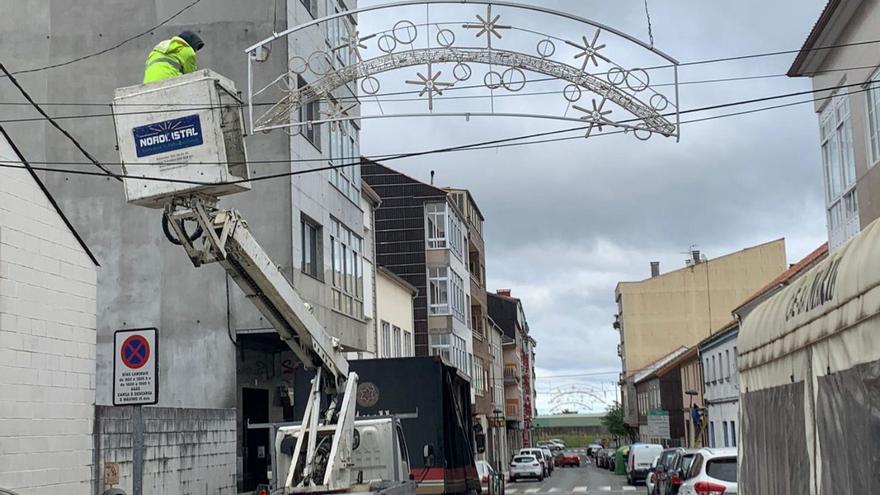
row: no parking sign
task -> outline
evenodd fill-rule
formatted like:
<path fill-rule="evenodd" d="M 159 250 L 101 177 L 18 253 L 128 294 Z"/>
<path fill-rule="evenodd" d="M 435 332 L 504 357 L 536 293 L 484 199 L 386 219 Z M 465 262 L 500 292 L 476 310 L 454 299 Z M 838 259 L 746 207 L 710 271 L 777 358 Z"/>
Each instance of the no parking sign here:
<path fill-rule="evenodd" d="M 114 333 L 114 374 L 113 405 L 134 405 L 157 404 L 158 398 L 157 331 L 154 327 L 149 329 L 119 330 Z"/>

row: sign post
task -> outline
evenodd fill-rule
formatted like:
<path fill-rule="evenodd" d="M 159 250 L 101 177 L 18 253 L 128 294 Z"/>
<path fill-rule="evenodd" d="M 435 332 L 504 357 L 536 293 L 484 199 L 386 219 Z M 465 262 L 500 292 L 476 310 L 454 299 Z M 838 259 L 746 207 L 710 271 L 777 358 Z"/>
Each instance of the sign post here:
<path fill-rule="evenodd" d="M 133 464 L 132 481 L 133 495 L 142 495 L 143 482 L 144 426 L 142 406 L 156 404 L 158 400 L 158 333 L 156 328 L 117 330 L 114 334 L 113 401 L 114 406 L 132 406 L 131 414 L 132 420 L 132 460 Z"/>

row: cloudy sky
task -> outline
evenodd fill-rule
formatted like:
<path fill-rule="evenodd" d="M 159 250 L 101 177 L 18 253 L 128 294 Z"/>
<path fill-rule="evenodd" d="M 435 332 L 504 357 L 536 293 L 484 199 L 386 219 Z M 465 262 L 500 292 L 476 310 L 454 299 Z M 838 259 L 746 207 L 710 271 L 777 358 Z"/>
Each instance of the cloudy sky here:
<path fill-rule="evenodd" d="M 616 311 L 612 293 L 617 281 L 646 279 L 651 260 L 660 260 L 663 272 L 683 266 L 685 251 L 694 244 L 711 258 L 784 236 L 791 263 L 824 242 L 825 232 L 817 123 L 811 103 L 786 108 L 682 126 L 681 143 L 657 136 L 644 143 L 627 134 L 572 140 L 557 143 L 436 155 L 395 161 L 388 165 L 427 181 L 431 170 L 436 171 L 436 184 L 470 188 L 486 218 L 488 288 L 511 288 L 523 301 L 537 349 L 539 412 L 550 411 L 554 389 L 573 387 L 592 388 L 603 399 L 614 400 L 613 382 L 620 365 L 616 352 L 617 335 L 610 326 Z M 683 62 L 799 48 L 824 5 L 824 0 L 709 2 L 702 0 L 649 0 L 655 46 Z M 366 156 L 452 146 L 573 126 L 570 122 L 498 118 L 488 119 L 435 118 L 364 120 L 361 152 Z M 810 89 L 809 80 L 772 77 L 744 81 L 681 85 L 681 110 Z M 643 0 L 542 0 L 540 4 L 589 18 L 647 41 L 648 34 Z M 685 66 L 680 69 L 681 82 L 744 76 L 784 74 L 795 56 L 787 55 L 733 62 Z M 500 8 L 495 10 L 513 25 L 574 40 L 592 29 L 535 15 L 525 16 Z M 504 97 L 497 90 L 496 110 L 564 115 L 566 102 L 542 96 Z M 603 35 L 609 46 L 602 51 L 622 65 L 637 67 L 659 62 L 617 38 Z M 394 20 L 406 18 L 423 23 L 424 10 L 361 16 L 361 32 L 368 33 L 390 28 Z M 483 111 L 493 102 L 476 98 L 472 100 L 438 100 L 434 112 Z M 365 104 L 363 114 L 426 110 L 425 102 L 383 102 L 382 106 Z M 382 91 L 413 90 L 401 81 L 415 78 L 415 67 L 382 75 Z M 503 47 L 533 52 L 536 39 L 520 32 L 504 32 Z M 803 97 L 685 116 L 690 119 L 808 99 Z M 437 8 L 434 21 L 463 17 Z M 554 82 L 548 86 L 528 85 L 524 92 L 563 87 Z M 651 83 L 671 82 L 670 73 L 658 73 Z M 444 72 L 441 81 L 450 77 L 450 67 L 440 67 Z M 482 77 L 475 67 L 471 84 Z M 361 6 L 384 2 L 361 0 Z"/>

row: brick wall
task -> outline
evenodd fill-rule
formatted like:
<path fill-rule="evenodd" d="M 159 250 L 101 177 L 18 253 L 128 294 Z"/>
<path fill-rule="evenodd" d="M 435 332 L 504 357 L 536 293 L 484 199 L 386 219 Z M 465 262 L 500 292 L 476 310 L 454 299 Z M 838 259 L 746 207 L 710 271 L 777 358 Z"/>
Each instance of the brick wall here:
<path fill-rule="evenodd" d="M 143 494 L 148 495 L 234 495 L 236 484 L 236 414 L 234 409 L 195 409 L 144 407 L 144 463 Z M 118 463 L 119 482 L 117 486 L 132 494 L 132 429 L 131 408 L 123 407 L 97 406 L 96 411 L 96 458 L 100 460 L 101 473 L 106 463 Z M 105 488 L 101 480 L 101 489 Z"/>
<path fill-rule="evenodd" d="M 30 175 L 24 169 L 0 168 L 0 488 L 14 489 L 23 495 L 90 493 L 92 476 L 92 431 L 94 418 L 96 353 L 96 268 Z M 0 162 L 20 160 L 0 134 Z"/>

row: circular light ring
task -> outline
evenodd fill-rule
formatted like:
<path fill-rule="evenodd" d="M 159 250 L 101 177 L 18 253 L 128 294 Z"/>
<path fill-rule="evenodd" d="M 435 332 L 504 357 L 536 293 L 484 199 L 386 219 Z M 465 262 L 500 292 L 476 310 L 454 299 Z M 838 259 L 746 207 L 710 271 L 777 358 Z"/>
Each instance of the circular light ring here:
<path fill-rule="evenodd" d="M 374 95 L 378 93 L 381 88 L 381 85 L 378 79 L 372 76 L 367 77 L 363 78 L 360 84 L 361 90 L 366 94 L 370 95 Z"/>
<path fill-rule="evenodd" d="M 387 54 L 391 54 L 396 50 L 398 43 L 395 37 L 387 34 L 384 34 L 378 38 L 377 42 L 377 46 L 379 50 Z"/>
<path fill-rule="evenodd" d="M 446 29 L 442 29 L 438 31 L 436 38 L 438 45 L 444 48 L 450 48 L 455 43 L 456 39 L 455 34 L 452 30 Z"/>
<path fill-rule="evenodd" d="M 454 66 L 452 71 L 454 78 L 458 81 L 462 82 L 468 80 L 472 76 L 472 71 L 471 67 L 467 64 L 463 62 L 459 62 Z"/>
<path fill-rule="evenodd" d="M 320 76 L 324 76 L 329 73 L 332 69 L 327 53 L 322 51 L 315 51 L 309 56 L 307 65 L 310 71 L 314 74 Z"/>
<path fill-rule="evenodd" d="M 408 20 L 401 20 L 396 23 L 392 29 L 392 36 L 398 43 L 406 45 L 412 44 L 418 37 L 418 29 L 414 23 Z M 406 36 L 404 37 L 397 33 L 402 30 Z"/>
<path fill-rule="evenodd" d="M 509 91 L 513 92 L 517 92 L 523 89 L 528 81 L 523 71 L 517 68 L 509 68 L 501 75 L 503 87 Z"/>
<path fill-rule="evenodd" d="M 655 93 L 649 100 L 651 107 L 658 111 L 664 111 L 669 106 L 669 102 L 668 98 L 663 95 L 659 93 Z"/>
<path fill-rule="evenodd" d="M 555 54 L 556 50 L 556 46 L 551 39 L 545 39 L 538 42 L 536 49 L 539 56 L 545 59 L 551 57 Z"/>
<path fill-rule="evenodd" d="M 618 67 L 613 67 L 606 72 L 606 78 L 611 84 L 616 86 L 622 84 L 626 81 L 627 73 L 622 69 Z"/>
<path fill-rule="evenodd" d="M 579 101 L 582 96 L 582 90 L 578 85 L 574 84 L 568 84 L 563 90 L 563 96 L 568 102 L 573 103 Z"/>
<path fill-rule="evenodd" d="M 298 75 L 302 75 L 305 71 L 309 69 L 308 65 L 308 61 L 304 58 L 300 56 L 295 56 L 289 59 L 289 70 L 294 73 Z"/>
<path fill-rule="evenodd" d="M 626 71 L 625 80 L 626 86 L 631 90 L 635 92 L 640 92 L 646 90 L 650 84 L 650 76 L 644 69 L 637 68 Z"/>
<path fill-rule="evenodd" d="M 501 88 L 504 83 L 502 74 L 495 71 L 490 71 L 485 74 L 484 79 L 484 85 L 488 88 L 492 90 Z"/>
<path fill-rule="evenodd" d="M 642 141 L 648 141 L 652 137 L 653 133 L 651 131 L 644 129 L 638 128 L 633 130 L 633 134 L 634 134 L 636 138 Z"/>

